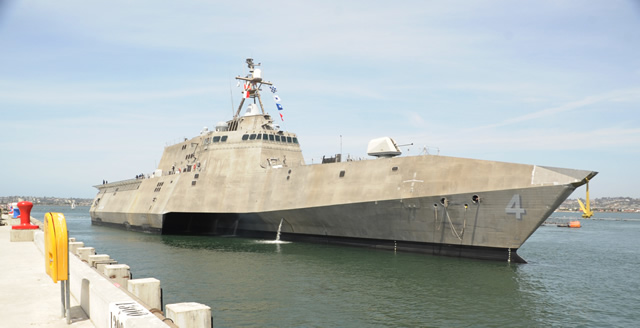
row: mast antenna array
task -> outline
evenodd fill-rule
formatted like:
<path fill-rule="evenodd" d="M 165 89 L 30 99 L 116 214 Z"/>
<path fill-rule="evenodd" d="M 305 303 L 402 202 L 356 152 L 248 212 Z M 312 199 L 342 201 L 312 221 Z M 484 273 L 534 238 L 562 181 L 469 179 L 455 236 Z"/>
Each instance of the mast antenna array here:
<path fill-rule="evenodd" d="M 245 77 L 237 76 L 235 79 L 245 81 L 244 85 L 244 89 L 245 95 L 242 99 L 240 104 L 234 116 L 235 121 L 238 117 L 246 99 L 249 98 L 253 99 L 254 104 L 258 101 L 263 115 L 266 114 L 264 108 L 260 94 L 262 84 L 268 85 L 272 85 L 272 83 L 268 81 L 263 81 L 262 76 L 262 70 L 258 67 L 262 64 L 260 63 L 255 64 L 252 58 L 245 59 L 249 69 L 249 74 Z"/>

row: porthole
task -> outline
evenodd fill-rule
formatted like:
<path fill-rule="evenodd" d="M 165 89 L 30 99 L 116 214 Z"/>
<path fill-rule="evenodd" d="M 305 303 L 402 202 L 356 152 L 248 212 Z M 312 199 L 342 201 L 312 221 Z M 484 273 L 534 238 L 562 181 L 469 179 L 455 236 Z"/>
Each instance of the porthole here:
<path fill-rule="evenodd" d="M 479 198 L 480 199 L 478 195 L 473 195 L 472 197 L 472 201 L 475 205 L 476 204 L 479 202 Z"/>

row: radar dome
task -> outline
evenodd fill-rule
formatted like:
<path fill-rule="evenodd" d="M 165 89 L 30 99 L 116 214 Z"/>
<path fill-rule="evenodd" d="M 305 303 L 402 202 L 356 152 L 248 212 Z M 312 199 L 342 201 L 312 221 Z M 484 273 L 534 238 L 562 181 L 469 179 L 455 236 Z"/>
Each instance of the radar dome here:
<path fill-rule="evenodd" d="M 226 122 L 222 121 L 216 124 L 215 131 L 227 131 L 228 129 L 228 124 Z"/>

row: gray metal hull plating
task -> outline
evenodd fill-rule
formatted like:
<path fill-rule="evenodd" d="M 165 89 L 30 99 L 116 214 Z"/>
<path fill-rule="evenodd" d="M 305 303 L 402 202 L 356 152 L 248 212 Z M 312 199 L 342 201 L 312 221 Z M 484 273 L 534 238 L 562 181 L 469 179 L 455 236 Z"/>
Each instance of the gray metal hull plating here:
<path fill-rule="evenodd" d="M 233 234 L 273 238 L 282 220 L 282 239 L 327 242 L 476 258 L 521 261 L 515 252 L 542 223 L 574 190 L 596 174 L 592 172 L 438 156 L 417 156 L 398 158 L 299 166 L 290 168 L 245 170 L 241 173 L 224 165 L 203 168 L 194 179 L 194 173 L 164 176 L 152 179 L 126 181 L 102 186 L 91 209 L 91 216 L 94 223 L 156 233 Z"/>

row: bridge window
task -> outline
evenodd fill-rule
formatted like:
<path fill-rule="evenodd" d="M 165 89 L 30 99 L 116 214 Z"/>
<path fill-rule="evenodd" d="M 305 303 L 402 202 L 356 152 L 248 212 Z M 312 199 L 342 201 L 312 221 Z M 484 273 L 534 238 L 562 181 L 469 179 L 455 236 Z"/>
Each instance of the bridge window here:
<path fill-rule="evenodd" d="M 292 143 L 292 137 L 288 136 L 287 137 L 287 141 L 288 143 Z"/>
<path fill-rule="evenodd" d="M 228 138 L 228 136 L 224 135 L 226 136 L 222 136 L 221 138 L 221 142 L 226 142 Z"/>
<path fill-rule="evenodd" d="M 276 134 L 275 139 L 276 142 L 280 142 L 281 140 L 279 135 L 277 135 Z"/>
<path fill-rule="evenodd" d="M 275 136 L 273 134 L 269 134 L 269 139 L 270 141 L 274 141 L 275 140 Z"/>
<path fill-rule="evenodd" d="M 291 138 L 293 139 L 293 143 L 298 144 L 298 139 L 295 137 Z"/>
<path fill-rule="evenodd" d="M 220 136 L 216 136 L 212 138 L 212 142 L 215 143 L 219 142 L 221 137 Z"/>
<path fill-rule="evenodd" d="M 242 140 L 245 141 L 249 139 L 249 135 L 247 134 L 246 134 L 242 136 Z"/>
<path fill-rule="evenodd" d="M 256 134 L 251 134 L 249 138 L 251 140 L 255 140 L 256 138 Z"/>

